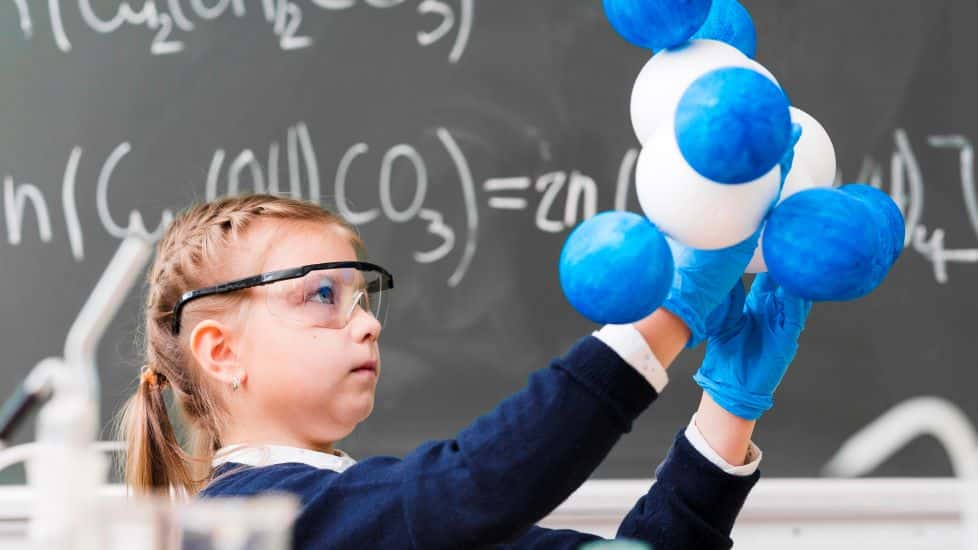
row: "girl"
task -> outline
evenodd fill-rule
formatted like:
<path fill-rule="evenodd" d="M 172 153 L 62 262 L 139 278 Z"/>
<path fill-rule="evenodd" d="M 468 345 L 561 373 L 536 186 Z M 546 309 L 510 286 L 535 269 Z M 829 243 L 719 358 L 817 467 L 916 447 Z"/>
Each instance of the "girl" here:
<path fill-rule="evenodd" d="M 672 292 L 663 308 L 634 325 L 609 325 L 578 341 L 567 354 L 530 376 L 528 385 L 448 441 L 427 442 L 403 458 L 376 457 L 357 462 L 334 446 L 371 413 L 381 367 L 377 341 L 393 277 L 380 266 L 359 261 L 365 250 L 352 226 L 314 204 L 264 195 L 219 200 L 191 208 L 176 219 L 161 240 L 150 272 L 146 313 L 146 361 L 137 391 L 124 408 L 122 427 L 128 447 L 125 481 L 139 493 L 177 488 L 205 498 L 286 490 L 299 496 L 303 509 L 294 526 L 295 548 L 576 548 L 596 536 L 533 526 L 580 486 L 666 385 L 666 370 L 682 348 L 710 338 L 709 351 L 696 379 L 706 390 L 697 412 L 657 471 L 657 481 L 622 522 L 618 535 L 650 542 L 657 548 L 729 548 L 733 522 L 758 475 L 759 452 L 750 441 L 755 419 L 770 406 L 770 396 L 792 358 L 808 305 L 785 295 L 764 277 L 757 280 L 745 305 L 740 279 L 757 239 L 723 251 L 701 252 L 675 245 L 677 269 Z M 168 417 L 163 393 L 171 390 L 189 432 L 189 452 L 180 447 Z"/>

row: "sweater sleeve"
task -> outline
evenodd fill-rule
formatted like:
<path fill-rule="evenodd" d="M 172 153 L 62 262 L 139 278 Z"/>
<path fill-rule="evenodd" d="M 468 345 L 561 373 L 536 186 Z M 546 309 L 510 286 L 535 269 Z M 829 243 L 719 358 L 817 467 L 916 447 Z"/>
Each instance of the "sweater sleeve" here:
<path fill-rule="evenodd" d="M 648 493 L 639 499 L 620 525 L 617 536 L 649 542 L 656 548 L 695 548 L 704 550 L 727 549 L 733 545 L 730 535 L 735 521 L 749 493 L 760 477 L 759 470 L 748 476 L 739 476 L 726 473 L 693 448 L 681 431 L 666 458 L 657 470 L 655 482 Z"/>
<path fill-rule="evenodd" d="M 401 464 L 402 500 L 407 529 L 416 548 L 448 548 L 471 547 L 511 540 L 551 512 L 588 478 L 622 435 L 630 430 L 632 422 L 657 396 L 642 376 L 597 338 L 591 336 L 580 340 L 567 354 L 530 376 L 527 386 L 461 431 L 454 440 L 427 443 L 405 457 Z"/>
<path fill-rule="evenodd" d="M 758 479 L 758 473 L 746 477 L 728 474 L 698 453 L 681 433 L 668 456 L 658 469 L 657 480 L 626 516 L 619 527 L 617 538 L 635 540 L 650 544 L 654 549 L 695 548 L 699 550 L 727 549 L 733 546 L 729 536 L 736 518 L 749 492 Z M 603 539 L 595 535 L 571 530 L 555 530 L 535 526 L 513 541 L 499 547 L 525 550 L 540 549 L 577 549 L 586 543 Z"/>

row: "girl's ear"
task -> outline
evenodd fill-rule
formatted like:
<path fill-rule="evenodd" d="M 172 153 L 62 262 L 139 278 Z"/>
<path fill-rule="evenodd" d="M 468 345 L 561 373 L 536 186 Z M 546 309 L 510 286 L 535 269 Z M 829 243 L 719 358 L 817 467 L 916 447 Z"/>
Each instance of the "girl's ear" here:
<path fill-rule="evenodd" d="M 228 387 L 238 384 L 244 379 L 244 369 L 240 364 L 232 342 L 230 327 L 216 320 L 206 319 L 195 326 L 190 335 L 190 350 L 205 374 L 209 376 L 221 386 Z"/>

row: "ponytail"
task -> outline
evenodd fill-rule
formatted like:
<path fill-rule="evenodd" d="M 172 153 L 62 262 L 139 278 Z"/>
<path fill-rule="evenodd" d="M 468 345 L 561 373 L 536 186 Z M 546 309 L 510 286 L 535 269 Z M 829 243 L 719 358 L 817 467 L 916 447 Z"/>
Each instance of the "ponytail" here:
<path fill-rule="evenodd" d="M 139 494 L 167 492 L 172 488 L 185 491 L 190 495 L 195 494 L 202 480 L 194 478 L 192 464 L 194 460 L 184 452 L 177 439 L 168 414 L 164 392 L 169 384 L 165 377 L 147 366 L 143 369 L 136 392 L 125 405 L 122 411 L 120 426 L 127 450 L 124 475 L 126 484 Z"/>

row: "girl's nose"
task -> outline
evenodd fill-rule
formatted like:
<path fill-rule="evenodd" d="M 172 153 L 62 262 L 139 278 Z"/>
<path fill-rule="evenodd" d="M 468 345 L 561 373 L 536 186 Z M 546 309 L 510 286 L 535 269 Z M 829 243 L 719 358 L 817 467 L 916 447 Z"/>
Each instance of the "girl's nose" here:
<path fill-rule="evenodd" d="M 382 329 L 380 321 L 369 312 L 361 307 L 358 306 L 354 308 L 353 315 L 350 322 L 352 334 L 357 341 L 362 341 L 377 340 Z"/>

